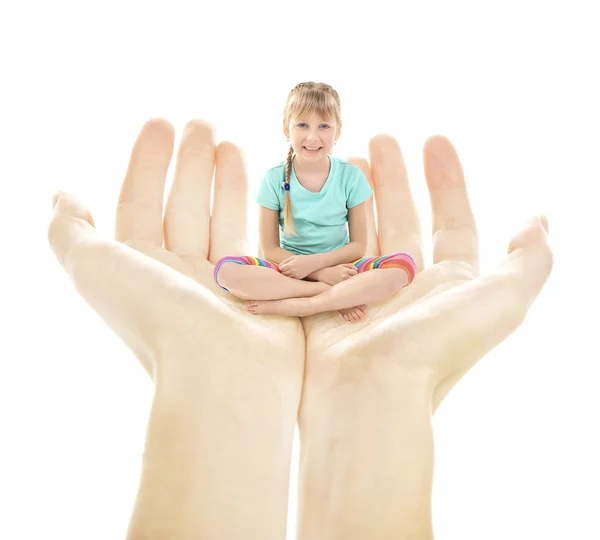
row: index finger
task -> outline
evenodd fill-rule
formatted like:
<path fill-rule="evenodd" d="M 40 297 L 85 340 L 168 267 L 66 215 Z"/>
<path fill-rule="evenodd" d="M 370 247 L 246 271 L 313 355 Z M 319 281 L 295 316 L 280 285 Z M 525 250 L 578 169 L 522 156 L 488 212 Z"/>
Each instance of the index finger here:
<path fill-rule="evenodd" d="M 177 153 L 177 160 L 172 184 L 165 210 L 164 223 L 165 248 L 181 256 L 191 256 L 206 259 L 209 247 L 210 199 L 215 157 L 214 130 L 210 123 L 200 120 L 192 120 L 186 126 Z"/>
<path fill-rule="evenodd" d="M 247 253 L 247 231 L 248 187 L 247 174 L 244 157 L 241 149 L 229 142 L 222 142 L 217 146 L 216 154 L 213 206 L 210 221 L 210 248 L 209 259 L 214 263 L 222 257 L 230 254 Z"/>
<path fill-rule="evenodd" d="M 377 234 L 377 228 L 375 223 L 375 219 L 373 197 L 370 197 L 365 203 L 366 207 L 367 223 L 367 244 L 365 252 L 366 256 L 380 257 L 380 249 Z M 366 159 L 357 157 L 352 157 L 347 159 L 348 162 L 360 168 L 372 189 L 373 187 L 371 171 L 368 163 Z"/>

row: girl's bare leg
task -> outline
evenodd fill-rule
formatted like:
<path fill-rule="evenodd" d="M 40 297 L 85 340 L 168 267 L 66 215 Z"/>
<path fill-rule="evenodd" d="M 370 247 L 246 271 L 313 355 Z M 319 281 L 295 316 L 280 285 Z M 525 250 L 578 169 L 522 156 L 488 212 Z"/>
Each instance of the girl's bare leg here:
<path fill-rule="evenodd" d="M 300 280 L 288 277 L 270 268 L 259 266 L 244 265 L 231 262 L 224 262 L 218 270 L 218 283 L 235 296 L 245 300 L 250 299 L 267 300 L 290 299 L 301 297 L 311 297 L 332 288 L 325 283 Z"/>
<path fill-rule="evenodd" d="M 312 297 L 292 298 L 281 300 L 250 300 L 246 302 L 246 311 L 256 314 L 265 314 L 302 317 L 333 310 L 338 310 L 351 307 L 380 302 L 394 295 L 408 283 L 409 277 L 406 271 L 401 268 L 381 268 L 358 274 Z"/>

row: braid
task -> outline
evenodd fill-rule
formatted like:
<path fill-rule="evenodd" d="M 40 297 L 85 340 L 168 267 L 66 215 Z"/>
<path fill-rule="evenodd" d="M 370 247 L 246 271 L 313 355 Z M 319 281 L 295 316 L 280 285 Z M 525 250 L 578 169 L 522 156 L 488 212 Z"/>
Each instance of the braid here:
<path fill-rule="evenodd" d="M 285 173 L 285 179 L 284 183 L 285 191 L 284 214 L 284 235 L 289 236 L 295 233 L 294 225 L 293 223 L 289 185 L 292 167 L 293 148 L 290 144 L 290 148 L 287 157 Z"/>
<path fill-rule="evenodd" d="M 288 152 L 286 164 L 286 169 L 285 184 L 289 184 L 290 179 L 291 175 L 292 162 L 293 152 L 293 148 L 290 144 L 290 148 Z"/>
<path fill-rule="evenodd" d="M 295 114 L 300 116 L 314 111 L 327 118 L 332 117 L 337 124 L 338 134 L 341 127 L 340 106 L 340 100 L 337 91 L 327 84 L 319 82 L 308 81 L 299 83 L 290 91 L 284 110 L 283 119 L 283 132 L 289 140 L 289 127 L 291 119 Z M 290 181 L 292 169 L 293 147 L 290 145 L 286 163 L 285 176 L 283 184 L 285 191 L 283 229 L 285 236 L 298 236 L 295 231 L 292 214 L 290 191 Z"/>

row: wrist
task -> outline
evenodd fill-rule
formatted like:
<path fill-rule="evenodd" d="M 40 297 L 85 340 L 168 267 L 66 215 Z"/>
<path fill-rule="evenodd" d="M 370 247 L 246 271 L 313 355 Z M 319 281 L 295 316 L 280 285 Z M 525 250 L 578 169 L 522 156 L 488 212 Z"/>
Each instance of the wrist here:
<path fill-rule="evenodd" d="M 288 251 L 278 247 L 270 250 L 267 252 L 263 252 L 263 258 L 268 261 L 278 265 L 284 260 L 294 255 L 294 254 Z"/>
<path fill-rule="evenodd" d="M 309 256 L 315 268 L 314 272 L 318 272 L 332 265 L 329 260 L 332 257 L 327 253 L 319 253 L 310 255 Z"/>
<path fill-rule="evenodd" d="M 320 268 L 324 268 L 338 266 L 336 265 L 351 263 L 363 257 L 365 250 L 363 245 L 356 242 L 351 242 L 333 251 L 310 255 L 315 258 L 315 264 Z"/>
<path fill-rule="evenodd" d="M 322 274 L 323 268 L 314 271 L 307 275 L 306 278 L 307 279 L 314 281 L 321 281 Z"/>

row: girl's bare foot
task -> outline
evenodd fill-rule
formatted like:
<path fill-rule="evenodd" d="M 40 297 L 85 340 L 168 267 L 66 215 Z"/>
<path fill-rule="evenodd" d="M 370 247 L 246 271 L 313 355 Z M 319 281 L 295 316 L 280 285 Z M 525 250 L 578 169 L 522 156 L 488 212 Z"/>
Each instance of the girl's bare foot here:
<path fill-rule="evenodd" d="M 250 313 L 257 314 L 256 310 L 258 302 L 255 300 L 246 300 L 245 305 L 245 311 Z"/>
<path fill-rule="evenodd" d="M 250 313 L 271 315 L 304 317 L 319 312 L 313 298 L 290 298 L 279 300 L 247 300 L 245 304 L 245 310 Z M 339 311 L 347 322 L 355 322 L 360 320 L 367 314 L 367 305 L 362 305 L 349 308 L 344 308 Z"/>
<path fill-rule="evenodd" d="M 247 300 L 245 304 L 245 310 L 250 313 L 255 314 L 260 314 L 286 316 L 296 316 L 300 317 L 312 314 L 308 310 L 310 304 L 311 298 L 290 298 L 279 300 Z"/>
<path fill-rule="evenodd" d="M 355 322 L 360 320 L 366 315 L 367 311 L 367 306 L 364 304 L 362 305 L 349 308 L 341 309 L 340 308 L 339 312 L 347 322 Z"/>
<path fill-rule="evenodd" d="M 246 309 L 249 313 L 274 315 L 303 317 L 319 313 L 337 310 L 353 310 L 341 312 L 353 321 L 360 320 L 361 312 L 364 316 L 364 311 L 361 306 L 382 301 L 398 293 L 408 282 L 408 273 L 402 268 L 389 268 L 359 274 L 332 287 L 322 283 L 327 289 L 320 293 L 309 297 L 287 298 L 279 300 L 251 300 L 247 302 Z"/>

